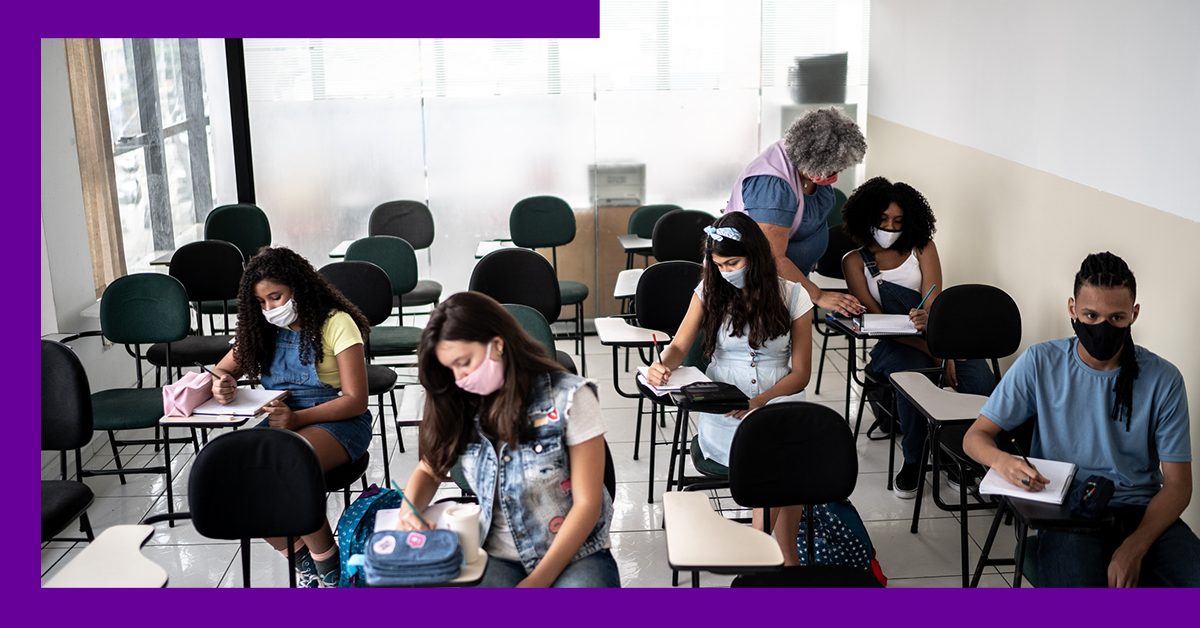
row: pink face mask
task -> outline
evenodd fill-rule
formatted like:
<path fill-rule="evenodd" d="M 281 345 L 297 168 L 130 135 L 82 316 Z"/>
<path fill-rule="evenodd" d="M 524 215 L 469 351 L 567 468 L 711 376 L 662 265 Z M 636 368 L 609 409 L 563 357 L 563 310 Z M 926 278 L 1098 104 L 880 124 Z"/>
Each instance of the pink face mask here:
<path fill-rule="evenodd" d="M 487 396 L 497 391 L 504 384 L 504 366 L 502 360 L 494 360 L 490 358 L 492 344 L 488 342 L 485 358 L 482 363 L 471 373 L 455 382 L 457 386 L 468 392 L 482 396 Z"/>

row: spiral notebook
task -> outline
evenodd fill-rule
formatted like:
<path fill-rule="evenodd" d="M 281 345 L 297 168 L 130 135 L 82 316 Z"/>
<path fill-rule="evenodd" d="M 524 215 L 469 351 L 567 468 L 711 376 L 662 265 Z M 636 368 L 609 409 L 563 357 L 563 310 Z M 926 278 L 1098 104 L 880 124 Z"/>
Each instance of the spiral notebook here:
<path fill-rule="evenodd" d="M 1049 480 L 1049 484 L 1041 491 L 1031 492 L 1004 479 L 994 468 L 989 469 L 979 486 L 979 494 L 984 495 L 1002 495 L 1025 500 L 1056 504 L 1062 504 L 1076 472 L 1076 464 L 1029 457 L 1028 461 L 1045 477 Z"/>
<path fill-rule="evenodd" d="M 228 404 L 221 404 L 215 399 L 211 399 L 193 410 L 193 415 L 217 416 L 256 417 L 262 413 L 263 406 L 272 401 L 283 398 L 287 395 L 287 391 L 244 388 L 239 388 L 234 401 Z"/>
<path fill-rule="evenodd" d="M 682 387 L 695 382 L 706 382 L 711 381 L 704 373 L 697 368 L 688 366 L 680 367 L 672 371 L 666 384 L 659 386 L 650 385 L 647 380 L 648 367 L 643 366 L 637 368 L 637 375 L 638 381 L 645 385 L 656 395 L 660 396 L 667 393 L 679 391 Z"/>

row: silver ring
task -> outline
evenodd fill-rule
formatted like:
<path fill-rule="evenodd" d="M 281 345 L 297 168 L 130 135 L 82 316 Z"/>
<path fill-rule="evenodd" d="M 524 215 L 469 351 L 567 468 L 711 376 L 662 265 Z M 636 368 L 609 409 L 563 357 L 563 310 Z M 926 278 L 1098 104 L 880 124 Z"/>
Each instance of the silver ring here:
<path fill-rule="evenodd" d="M 1031 482 L 1031 479 L 1027 476 L 1021 480 L 1021 483 L 1025 486 L 1030 486 Z"/>

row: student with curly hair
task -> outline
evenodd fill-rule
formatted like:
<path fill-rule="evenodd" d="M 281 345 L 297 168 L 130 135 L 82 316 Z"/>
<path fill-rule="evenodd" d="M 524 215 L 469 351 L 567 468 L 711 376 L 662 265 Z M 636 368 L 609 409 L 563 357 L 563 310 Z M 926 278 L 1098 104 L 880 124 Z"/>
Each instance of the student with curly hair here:
<path fill-rule="evenodd" d="M 238 321 L 235 346 L 214 368 L 213 396 L 222 404 L 235 399 L 237 377 L 258 378 L 265 389 L 289 391 L 287 397 L 265 407 L 270 416 L 257 426 L 292 430 L 312 444 L 324 472 L 357 459 L 365 453 L 371 440 L 372 417 L 368 409 L 368 390 L 363 340 L 369 326 L 363 314 L 333 287 L 301 256 L 285 247 L 263 248 L 246 266 L 239 289 Z M 301 587 L 336 586 L 340 575 L 339 553 L 328 521 L 317 531 L 297 541 L 297 568 Z M 266 541 L 286 555 L 286 539 L 272 538 Z"/>
<path fill-rule="evenodd" d="M 705 458 L 728 467 L 730 447 L 737 427 L 748 412 L 773 402 L 802 400 L 811 372 L 812 303 L 807 292 L 798 284 L 779 277 L 769 243 L 754 220 L 742 213 L 729 213 L 717 220 L 707 231 L 702 281 L 695 291 L 684 318 L 669 346 L 662 352 L 661 361 L 650 365 L 647 381 L 656 386 L 667 382 L 672 369 L 680 367 L 699 333 L 706 357 L 712 358 L 706 373 L 711 380 L 734 384 L 750 398 L 749 409 L 721 415 L 697 412 L 698 442 Z M 799 565 L 797 537 L 801 514 L 800 505 L 772 510 L 776 539 L 788 565 Z M 756 510 L 755 517 L 761 517 L 761 510 Z"/>
<path fill-rule="evenodd" d="M 908 314 L 919 331 L 925 329 L 928 309 L 937 297 L 943 284 L 941 264 L 933 237 L 936 218 L 922 194 L 907 184 L 878 177 L 869 180 L 854 191 L 842 209 L 846 232 L 862 246 L 842 259 L 844 275 L 850 292 L 872 313 Z M 904 463 L 893 484 L 895 495 L 905 499 L 914 498 L 924 459 L 922 455 L 927 433 L 927 422 L 906 399 L 897 395 L 896 410 L 903 435 L 902 444 Z M 873 378 L 883 382 L 894 372 L 935 367 L 937 363 L 923 338 L 878 339 L 867 368 Z M 944 365 L 946 382 L 960 392 L 987 395 L 995 385 L 994 376 L 983 360 L 947 360 Z M 946 478 L 954 488 L 959 482 L 955 466 L 947 467 Z M 929 296 L 921 310 L 915 309 L 927 292 Z"/>
<path fill-rule="evenodd" d="M 780 275 L 786 279 L 801 284 L 816 305 L 848 315 L 861 313 L 863 307 L 853 296 L 820 290 L 807 277 L 828 246 L 827 217 L 835 202 L 833 187 L 839 172 L 861 162 L 866 150 L 866 141 L 856 123 L 832 107 L 808 112 L 792 124 L 782 139 L 772 144 L 746 167 L 736 181 L 725 212 L 745 212 L 758 224 L 768 241 Z"/>
<path fill-rule="evenodd" d="M 1035 468 L 997 448 L 995 441 L 1001 430 L 1011 430 L 1032 419 L 1036 421 L 1030 453 L 1033 457 L 1075 463 L 1077 483 L 1095 474 L 1108 478 L 1116 486 L 1108 506 L 1112 525 L 1090 532 L 1041 530 L 1037 546 L 1038 587 L 1200 587 L 1200 539 L 1179 517 L 1191 501 L 1192 483 L 1188 406 L 1184 381 L 1177 367 L 1131 340 L 1131 329 L 1139 315 L 1134 274 L 1120 257 L 1106 251 L 1087 256 L 1075 277 L 1073 293 L 1066 304 L 1075 336 L 1032 345 L 1012 364 L 963 440 L 964 449 L 973 459 L 996 470 L 1010 482 L 1032 492 L 1044 489 L 1047 481 Z"/>

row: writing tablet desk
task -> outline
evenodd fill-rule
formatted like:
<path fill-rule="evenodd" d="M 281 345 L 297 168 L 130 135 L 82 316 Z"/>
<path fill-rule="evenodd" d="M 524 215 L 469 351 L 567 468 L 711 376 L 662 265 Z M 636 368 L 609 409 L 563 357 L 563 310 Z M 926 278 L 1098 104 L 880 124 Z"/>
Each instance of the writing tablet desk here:
<path fill-rule="evenodd" d="M 698 586 L 699 571 L 709 571 L 715 573 L 745 573 L 776 570 L 782 567 L 784 559 L 779 546 L 772 536 L 755 528 L 726 519 L 710 507 L 708 496 L 701 492 L 676 492 L 664 494 L 664 518 L 667 540 L 668 564 L 673 570 L 692 571 L 693 587 Z"/>
<path fill-rule="evenodd" d="M 848 319 L 839 316 L 827 315 L 824 322 L 831 330 L 846 337 L 848 342 L 848 349 L 846 387 L 845 418 L 848 425 L 851 419 L 850 407 L 852 384 L 858 384 L 861 388 L 866 386 L 865 379 L 860 376 L 857 361 L 856 345 L 858 341 L 866 342 L 871 339 L 909 337 L 917 337 L 921 334 L 905 333 L 873 334 L 865 333 Z M 866 402 L 860 399 L 860 403 Z"/>
<path fill-rule="evenodd" d="M 505 239 L 481 240 L 477 246 L 475 254 L 475 259 L 480 259 L 493 252 L 504 249 L 519 248 L 511 240 Z"/>
<path fill-rule="evenodd" d="M 627 256 L 626 269 L 632 269 L 635 254 L 648 255 L 652 253 L 652 240 L 648 238 L 643 238 L 633 234 L 619 234 L 616 236 Z"/>
<path fill-rule="evenodd" d="M 105 530 L 45 584 L 45 588 L 161 588 L 167 586 L 168 576 L 164 569 L 141 554 L 140 549 L 153 532 L 153 525 L 116 525 Z"/>
<path fill-rule="evenodd" d="M 994 517 L 978 563 L 970 582 L 972 588 L 977 587 L 984 566 L 1015 565 L 1013 588 L 1021 588 L 1027 537 L 1030 530 L 1051 530 L 1067 532 L 1084 532 L 1095 531 L 1111 524 L 1113 520 L 1111 513 L 1095 519 L 1088 519 L 1073 515 L 1065 504 L 1054 504 L 1021 499 L 1007 496 L 1001 496 L 1000 505 Z M 1001 522 L 1006 512 L 1013 512 L 1013 523 L 1018 541 L 1014 558 L 990 559 L 989 555 Z"/>

